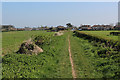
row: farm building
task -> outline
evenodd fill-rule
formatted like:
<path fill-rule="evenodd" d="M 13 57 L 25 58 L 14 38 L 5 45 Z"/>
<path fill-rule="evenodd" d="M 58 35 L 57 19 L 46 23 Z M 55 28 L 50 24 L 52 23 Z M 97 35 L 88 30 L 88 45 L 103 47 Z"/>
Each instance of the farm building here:
<path fill-rule="evenodd" d="M 35 31 L 40 29 L 38 28 L 32 28 L 32 30 L 36 30 Z"/>
<path fill-rule="evenodd" d="M 33 28 L 25 27 L 25 29 L 24 27 L 25 31 L 31 31 L 32 29 Z"/>
<path fill-rule="evenodd" d="M 104 26 L 102 25 L 93 25 L 92 28 L 92 30 L 104 30 Z"/>
<path fill-rule="evenodd" d="M 115 28 L 113 26 L 107 25 L 92 25 L 94 26 L 86 25 L 81 25 L 79 28 L 79 30 L 113 30 Z"/>
<path fill-rule="evenodd" d="M 112 30 L 113 28 L 113 26 L 107 25 L 93 25 L 92 28 L 94 30 Z"/>
<path fill-rule="evenodd" d="M 13 28 L 15 27 L 12 25 L 2 25 L 2 29 L 6 29 Z"/>
<path fill-rule="evenodd" d="M 103 29 L 105 30 L 112 30 L 114 27 L 110 25 L 100 25 L 105 28 Z"/>
<path fill-rule="evenodd" d="M 24 31 L 26 29 L 22 28 L 17 28 L 17 31 Z"/>
<path fill-rule="evenodd" d="M 12 25 L 2 25 L 1 31 L 16 31 L 17 29 Z"/>
<path fill-rule="evenodd" d="M 92 29 L 90 25 L 82 25 L 78 28 L 81 30 L 91 30 Z"/>
<path fill-rule="evenodd" d="M 57 31 L 65 30 L 67 29 L 63 26 L 57 26 Z"/>

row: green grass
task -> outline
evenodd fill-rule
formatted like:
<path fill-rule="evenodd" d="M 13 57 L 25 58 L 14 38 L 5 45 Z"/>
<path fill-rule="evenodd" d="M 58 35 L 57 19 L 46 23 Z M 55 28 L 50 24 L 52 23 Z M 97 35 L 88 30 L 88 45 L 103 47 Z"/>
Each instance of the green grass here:
<path fill-rule="evenodd" d="M 77 76 L 77 78 L 101 78 L 103 75 L 101 73 L 97 72 L 94 65 L 95 61 L 95 56 L 94 58 L 95 54 L 90 51 L 93 49 L 97 49 L 95 47 L 90 44 L 87 40 L 82 39 L 75 36 L 71 36 L 73 35 L 71 32 L 70 36 L 71 34 L 70 40 L 71 38 L 71 46 L 72 56 L 74 63 Z"/>
<path fill-rule="evenodd" d="M 2 32 L 2 51 L 3 55 L 8 53 L 15 52 L 19 49 L 20 45 L 23 41 L 28 39 L 32 37 L 34 35 L 53 35 L 52 31 L 51 33 L 43 31 L 14 31 L 12 32 Z"/>
<path fill-rule="evenodd" d="M 89 35 L 95 36 L 109 40 L 119 41 L 118 40 L 118 36 L 116 36 L 110 35 L 110 32 L 119 32 L 117 30 L 115 31 L 78 31 Z"/>
<path fill-rule="evenodd" d="M 77 76 L 77 78 L 98 78 L 109 77 L 107 78 L 115 77 L 119 77 L 120 72 L 119 65 L 119 56 L 120 56 L 117 52 L 113 51 L 108 57 L 102 58 L 97 54 L 98 50 L 102 50 L 104 48 L 96 46 L 95 46 L 87 40 L 82 39 L 84 38 L 79 38 L 75 36 L 73 36 L 73 33 L 69 31 L 68 32 L 64 32 L 64 35 L 60 36 L 49 36 L 54 34 L 55 33 L 40 31 L 21 31 L 19 32 L 3 32 L 3 38 L 2 42 L 3 48 L 3 52 L 6 53 L 2 60 L 3 61 L 2 66 L 3 67 L 2 74 L 3 74 L 2 77 L 5 78 L 72 78 L 72 73 L 71 66 L 69 58 L 68 45 L 68 35 L 70 35 L 71 47 L 72 56 L 74 64 L 75 71 Z M 14 53 L 19 49 L 20 44 L 25 40 L 29 39 L 29 38 L 34 35 L 46 35 L 51 37 L 51 39 L 50 44 L 46 44 L 41 46 L 44 52 L 41 53 L 37 55 L 33 55 L 19 54 Z M 90 33 L 94 33 L 94 36 L 99 36 L 95 34 L 98 32 L 99 34 L 102 33 L 101 35 L 101 38 L 103 33 L 104 34 L 103 38 L 105 38 L 105 34 L 107 35 L 109 32 L 93 31 L 80 31 L 83 32 Z M 109 38 L 110 40 L 110 35 Z M 118 36 L 113 36 L 116 37 Z M 6 54 L 9 53 L 11 54 Z"/>
<path fill-rule="evenodd" d="M 3 58 L 3 65 L 2 63 L 3 68 L 2 77 L 5 78 L 72 78 L 71 66 L 70 64 L 68 50 L 68 46 L 67 37 L 68 33 L 64 33 L 64 35 L 62 36 L 56 36 L 52 37 L 52 39 L 49 45 L 43 45 L 42 48 L 44 51 L 44 52 L 39 54 L 39 55 L 35 56 L 37 55 L 28 56 L 30 55 L 20 54 L 16 54 L 14 53 L 5 55 Z"/>
<path fill-rule="evenodd" d="M 107 54 L 103 52 L 101 55 L 98 55 L 98 52 L 101 51 L 108 49 L 101 46 L 94 46 L 94 44 L 89 42 L 89 40 L 86 40 L 83 38 L 78 37 L 74 35 L 75 36 L 71 36 L 71 48 L 73 56 L 73 59 L 75 66 L 77 74 L 78 77 L 83 78 L 120 78 L 119 75 L 120 77 L 120 67 L 119 69 L 120 62 L 119 64 L 120 58 L 119 60 L 120 53 L 111 49 L 110 51 L 109 49 L 110 54 Z M 100 45 L 99 42 L 98 45 Z M 104 57 L 101 57 L 102 56 Z"/>

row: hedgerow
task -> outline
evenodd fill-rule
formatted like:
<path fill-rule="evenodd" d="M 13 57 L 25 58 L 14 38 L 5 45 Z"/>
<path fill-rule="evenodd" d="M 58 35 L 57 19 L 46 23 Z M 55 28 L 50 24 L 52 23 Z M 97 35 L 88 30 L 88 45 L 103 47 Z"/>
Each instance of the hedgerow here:
<path fill-rule="evenodd" d="M 116 79 L 120 78 L 120 57 L 119 59 L 120 55 L 120 51 L 119 53 L 120 49 L 120 43 L 119 41 L 115 41 L 106 39 L 100 37 L 94 36 L 93 35 L 84 33 L 79 31 L 75 31 L 74 34 L 74 36 L 76 36 L 84 39 L 89 41 L 91 44 L 97 48 L 99 49 L 92 49 L 91 52 L 95 54 L 94 55 L 96 62 L 94 64 L 96 67 L 96 71 L 101 72 L 103 74 L 103 78 L 118 78 Z"/>

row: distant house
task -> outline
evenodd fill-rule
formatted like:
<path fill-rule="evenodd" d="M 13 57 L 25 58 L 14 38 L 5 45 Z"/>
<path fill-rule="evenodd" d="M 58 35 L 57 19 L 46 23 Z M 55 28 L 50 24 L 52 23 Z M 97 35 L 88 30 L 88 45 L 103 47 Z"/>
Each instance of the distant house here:
<path fill-rule="evenodd" d="M 4 31 L 16 31 L 17 29 L 12 25 L 2 25 L 1 31 L 3 32 Z"/>
<path fill-rule="evenodd" d="M 32 30 L 36 30 L 35 31 L 40 29 L 38 28 L 32 28 Z"/>
<path fill-rule="evenodd" d="M 22 28 L 17 28 L 17 31 L 24 31 L 26 29 Z"/>
<path fill-rule="evenodd" d="M 89 25 L 81 25 L 81 27 L 92 27 Z"/>
<path fill-rule="evenodd" d="M 25 27 L 25 29 L 24 27 L 25 31 L 31 31 L 32 29 L 33 28 Z"/>
<path fill-rule="evenodd" d="M 6 29 L 13 28 L 15 27 L 12 25 L 2 25 L 2 29 Z"/>
<path fill-rule="evenodd" d="M 104 30 L 105 29 L 103 25 L 93 25 L 92 28 L 92 30 Z"/>
<path fill-rule="evenodd" d="M 57 31 L 60 31 L 65 30 L 67 29 L 63 26 L 57 26 Z"/>
<path fill-rule="evenodd" d="M 92 29 L 90 25 L 81 25 L 79 28 L 79 30 L 91 30 Z"/>
<path fill-rule="evenodd" d="M 92 30 L 112 30 L 113 28 L 113 26 L 107 25 L 93 25 L 92 28 Z"/>
<path fill-rule="evenodd" d="M 15 28 L 11 28 L 8 30 L 13 31 L 17 31 L 17 29 Z"/>
<path fill-rule="evenodd" d="M 113 30 L 115 28 L 113 26 L 109 25 L 104 25 L 104 29 L 107 30 Z"/>

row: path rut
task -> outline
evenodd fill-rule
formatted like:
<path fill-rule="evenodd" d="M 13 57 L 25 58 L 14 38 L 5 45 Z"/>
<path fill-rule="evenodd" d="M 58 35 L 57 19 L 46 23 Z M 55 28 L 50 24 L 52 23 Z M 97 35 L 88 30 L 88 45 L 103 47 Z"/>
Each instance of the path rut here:
<path fill-rule="evenodd" d="M 75 69 L 74 70 L 74 65 L 71 53 L 70 40 L 70 36 L 68 34 L 68 38 L 69 48 L 68 47 L 70 61 L 71 63 L 72 71 L 72 75 L 74 79 L 75 80 L 76 76 Z"/>

